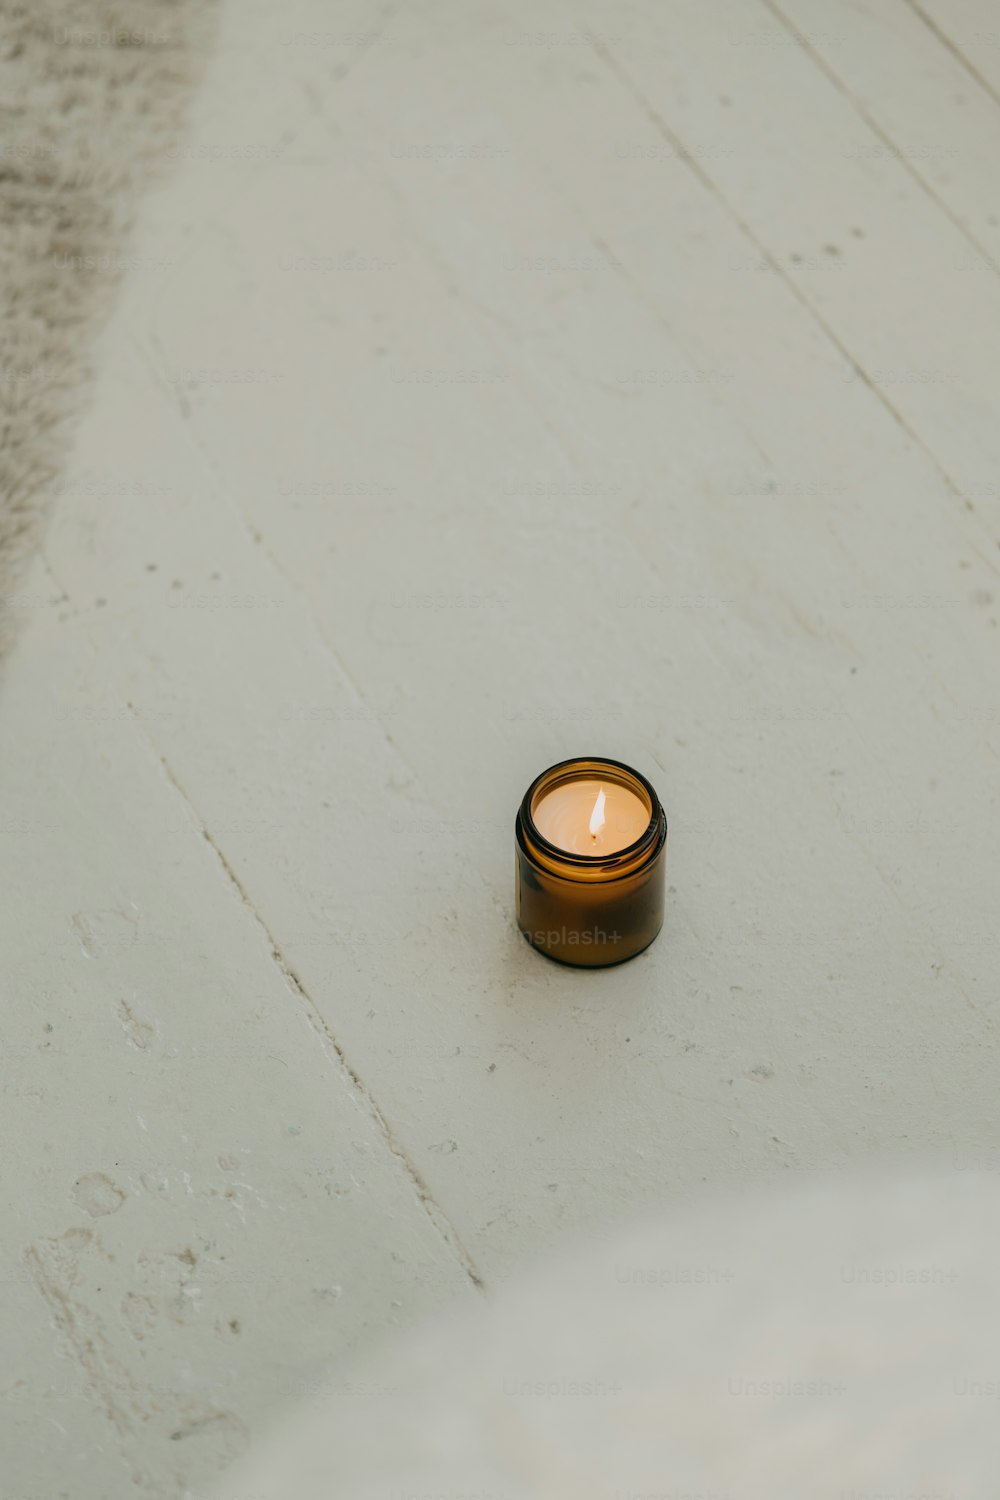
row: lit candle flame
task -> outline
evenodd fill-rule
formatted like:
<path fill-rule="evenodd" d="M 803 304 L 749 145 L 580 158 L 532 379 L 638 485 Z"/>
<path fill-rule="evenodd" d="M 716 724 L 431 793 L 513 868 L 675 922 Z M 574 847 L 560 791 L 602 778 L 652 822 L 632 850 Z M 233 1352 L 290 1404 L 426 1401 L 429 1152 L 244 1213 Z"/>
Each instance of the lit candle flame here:
<path fill-rule="evenodd" d="M 602 787 L 599 791 L 589 822 L 589 831 L 595 839 L 605 823 L 605 794 Z"/>

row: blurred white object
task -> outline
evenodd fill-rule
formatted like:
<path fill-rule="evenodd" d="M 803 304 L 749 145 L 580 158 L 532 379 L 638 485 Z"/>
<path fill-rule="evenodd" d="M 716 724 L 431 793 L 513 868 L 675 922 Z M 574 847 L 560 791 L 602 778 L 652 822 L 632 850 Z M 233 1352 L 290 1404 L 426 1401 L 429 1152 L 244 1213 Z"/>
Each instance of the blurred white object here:
<path fill-rule="evenodd" d="M 995 1497 L 1000 1465 L 1000 1313 L 996 1248 L 1000 1240 L 1000 1182 L 991 1174 L 970 1172 L 930 1178 L 868 1176 L 716 1197 L 535 1269 L 477 1313 L 453 1316 L 419 1331 L 331 1383 L 228 1476 L 218 1500 L 430 1500 L 709 1500 L 863 1500 L 867 1497 L 977 1500 Z"/>

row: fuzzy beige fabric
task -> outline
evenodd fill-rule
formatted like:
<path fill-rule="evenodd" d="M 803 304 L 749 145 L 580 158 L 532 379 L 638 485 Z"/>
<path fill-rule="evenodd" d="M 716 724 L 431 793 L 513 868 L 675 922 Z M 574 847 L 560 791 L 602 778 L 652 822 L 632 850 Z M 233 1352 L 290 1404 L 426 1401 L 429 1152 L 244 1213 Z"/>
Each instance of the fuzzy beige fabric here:
<path fill-rule="evenodd" d="M 799 1500 L 995 1500 L 1000 1466 L 996 1329 L 1000 1305 L 994 1251 L 1000 1229 L 1000 1185 L 994 1172 L 891 1177 L 882 1172 L 713 1194 L 669 1215 L 565 1257 L 553 1255 L 531 1275 L 502 1289 L 486 1308 L 459 1309 L 350 1366 L 315 1375 L 307 1405 L 238 1463 L 217 1492 L 217 1500 L 369 1500 Z"/>
<path fill-rule="evenodd" d="M 184 104 L 210 40 L 215 8 L 210 0 L 9 0 L 0 10 L 0 293 L 4 309 L 0 335 L 0 595 L 10 587 L 38 538 L 47 495 L 51 494 L 67 444 L 71 419 L 86 398 L 89 334 L 106 309 L 126 251 L 129 225 L 138 194 L 181 123 Z M 0 637 L 9 636 L 10 611 L 0 613 Z"/>

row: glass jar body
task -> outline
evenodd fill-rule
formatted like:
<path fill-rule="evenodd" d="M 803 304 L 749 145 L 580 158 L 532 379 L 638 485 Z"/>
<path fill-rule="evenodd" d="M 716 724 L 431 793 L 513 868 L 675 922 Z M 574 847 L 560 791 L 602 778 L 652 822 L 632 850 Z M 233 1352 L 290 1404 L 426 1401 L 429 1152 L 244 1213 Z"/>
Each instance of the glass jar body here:
<path fill-rule="evenodd" d="M 655 938 L 663 922 L 667 820 L 655 792 L 645 778 L 622 763 L 596 758 L 561 762 L 538 777 L 525 795 L 515 825 L 516 856 L 515 901 L 517 924 L 528 942 L 553 960 L 579 967 L 601 967 L 621 963 L 643 951 Z M 552 846 L 540 835 L 531 811 L 550 788 L 562 781 L 593 776 L 621 784 L 642 797 L 651 814 L 645 832 L 635 843 L 607 858 L 578 857 Z"/>

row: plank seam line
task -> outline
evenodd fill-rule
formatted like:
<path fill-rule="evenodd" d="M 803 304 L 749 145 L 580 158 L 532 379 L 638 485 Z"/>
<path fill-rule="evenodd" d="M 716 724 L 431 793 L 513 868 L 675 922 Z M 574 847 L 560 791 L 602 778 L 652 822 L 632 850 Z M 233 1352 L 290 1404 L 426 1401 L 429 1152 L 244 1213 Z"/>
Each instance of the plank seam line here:
<path fill-rule="evenodd" d="M 1000 95 L 987 78 L 980 72 L 960 49 L 916 0 L 905 0 L 908 6 L 938 40 L 943 47 L 953 56 L 968 74 L 995 102 L 1000 103 Z"/>
<path fill-rule="evenodd" d="M 480 1291 L 485 1291 L 485 1282 L 472 1257 L 461 1242 L 457 1232 L 437 1203 L 430 1188 L 400 1142 L 371 1092 L 347 1057 L 346 1053 L 301 979 L 286 957 L 238 876 L 204 824 L 166 759 L 136 723 L 136 731 L 168 782 L 183 802 L 189 817 L 213 852 L 228 882 L 251 917 L 266 942 L 270 956 L 290 988 L 303 1003 L 309 1023 L 326 1047 L 330 1049 L 375 1123 L 391 1153 L 402 1166 L 420 1204 L 449 1249 L 460 1263 L 469 1281 Z"/>

